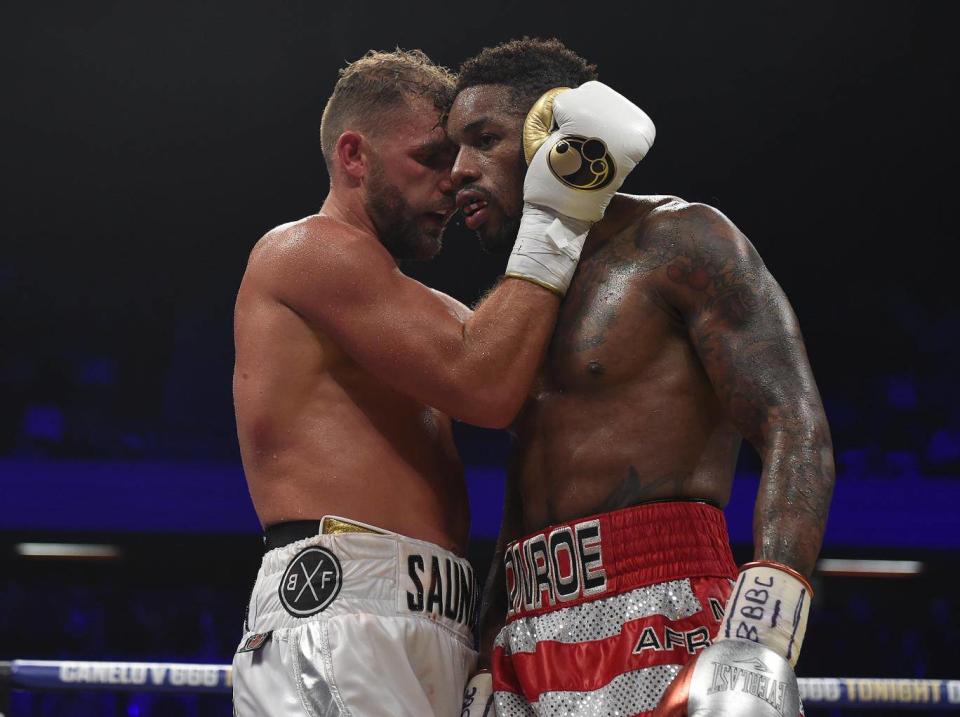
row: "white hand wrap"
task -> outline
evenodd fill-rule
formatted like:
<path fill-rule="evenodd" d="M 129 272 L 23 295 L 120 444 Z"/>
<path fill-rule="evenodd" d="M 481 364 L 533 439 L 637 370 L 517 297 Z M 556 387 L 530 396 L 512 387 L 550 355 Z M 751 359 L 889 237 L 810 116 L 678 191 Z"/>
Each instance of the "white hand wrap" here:
<path fill-rule="evenodd" d="M 736 638 L 752 641 L 770 648 L 788 660 L 791 666 L 795 666 L 799 655 L 806 628 L 812 594 L 812 588 L 800 574 L 788 567 L 777 563 L 763 561 L 750 563 L 743 566 L 726 607 L 724 619 L 717 636 L 717 640 Z"/>
<path fill-rule="evenodd" d="M 492 675 L 488 672 L 480 672 L 471 678 L 464 691 L 460 717 L 495 717 L 494 700 L 492 686 Z"/>
<path fill-rule="evenodd" d="M 505 272 L 508 277 L 521 278 L 536 283 L 561 295 L 565 294 L 575 272 L 584 243 L 592 223 L 554 214 L 537 206 L 525 203 L 519 231 Z"/>

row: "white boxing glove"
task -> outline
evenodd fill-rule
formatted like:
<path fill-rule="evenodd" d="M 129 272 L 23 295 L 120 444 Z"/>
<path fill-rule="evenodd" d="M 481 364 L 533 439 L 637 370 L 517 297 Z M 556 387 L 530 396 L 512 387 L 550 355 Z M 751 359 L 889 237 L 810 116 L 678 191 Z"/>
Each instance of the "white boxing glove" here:
<path fill-rule="evenodd" d="M 794 670 L 806 628 L 812 591 L 808 581 L 790 567 L 772 561 L 758 561 L 743 565 L 727 604 L 723 621 L 713 643 L 684 667 L 667 689 L 652 717 L 724 717 L 728 716 L 793 717 L 804 715 Z"/>
<path fill-rule="evenodd" d="M 492 674 L 487 671 L 481 671 L 471 678 L 464 691 L 460 717 L 495 717 L 494 699 L 492 685 Z"/>
<path fill-rule="evenodd" d="M 805 633 L 813 592 L 807 580 L 791 567 L 770 561 L 758 561 L 743 565 L 726 607 L 724 617 L 715 641 L 730 639 L 743 639 L 763 645 L 782 656 L 794 667 L 799 656 Z"/>
<path fill-rule="evenodd" d="M 524 184 L 524 208 L 517 240 L 507 266 L 507 275 L 532 281 L 563 295 L 570 283 L 587 234 L 593 223 L 601 219 L 608 204 L 627 176 L 649 150 L 655 138 L 655 128 L 649 116 L 626 98 L 600 82 L 590 81 L 575 89 L 556 88 L 545 93 L 534 105 L 526 117 L 523 130 L 524 153 L 529 165 Z"/>

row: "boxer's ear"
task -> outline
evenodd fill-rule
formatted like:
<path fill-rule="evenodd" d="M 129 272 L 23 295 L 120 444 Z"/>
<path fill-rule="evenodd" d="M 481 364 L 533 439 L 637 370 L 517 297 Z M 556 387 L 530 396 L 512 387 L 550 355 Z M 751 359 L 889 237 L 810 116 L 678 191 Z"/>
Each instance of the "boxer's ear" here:
<path fill-rule="evenodd" d="M 365 174 L 366 164 L 366 158 L 363 151 L 364 139 L 363 135 L 353 130 L 347 130 L 340 135 L 336 144 L 335 151 L 337 162 L 345 173 L 354 180 L 361 180 Z"/>

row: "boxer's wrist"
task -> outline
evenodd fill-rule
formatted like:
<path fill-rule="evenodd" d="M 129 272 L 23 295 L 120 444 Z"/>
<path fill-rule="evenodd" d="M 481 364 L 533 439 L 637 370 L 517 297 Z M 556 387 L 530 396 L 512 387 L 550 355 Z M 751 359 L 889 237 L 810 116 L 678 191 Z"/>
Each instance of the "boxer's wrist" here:
<path fill-rule="evenodd" d="M 536 205 L 525 203 L 518 234 L 505 271 L 507 276 L 528 280 L 563 296 L 572 280 L 587 235 L 593 222 L 574 219 Z"/>
<path fill-rule="evenodd" d="M 464 690 L 460 717 L 494 717 L 493 702 L 492 675 L 489 670 L 484 668 L 475 673 L 468 682 Z"/>
<path fill-rule="evenodd" d="M 770 561 L 757 561 L 743 565 L 733 589 L 716 639 L 743 639 L 763 645 L 787 659 L 792 667 L 796 665 L 804 638 L 813 591 L 806 579 L 791 567 Z"/>

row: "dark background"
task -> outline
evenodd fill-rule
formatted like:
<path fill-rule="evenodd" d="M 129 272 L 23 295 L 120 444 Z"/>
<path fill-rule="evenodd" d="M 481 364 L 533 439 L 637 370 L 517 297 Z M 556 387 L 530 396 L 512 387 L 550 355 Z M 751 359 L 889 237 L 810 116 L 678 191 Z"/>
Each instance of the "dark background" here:
<path fill-rule="evenodd" d="M 893 497 L 879 538 L 828 538 L 825 555 L 924 558 L 928 576 L 909 582 L 825 579 L 817 619 L 824 630 L 811 629 L 800 674 L 957 678 L 958 602 L 940 578 L 955 564 L 960 537 L 952 522 L 960 492 L 960 312 L 954 259 L 958 60 L 954 42 L 959 13 L 951 4 L 895 2 L 645 2 L 616 5 L 482 3 L 123 2 L 8 3 L 0 20 L 0 122 L 3 212 L 0 278 L 0 522 L 6 579 L 0 582 L 0 659 L 60 657 L 229 661 L 258 552 L 248 506 L 191 531 L 175 502 L 143 531 L 116 496 L 73 479 L 94 464 L 143 496 L 163 489 L 155 466 L 213 466 L 236 476 L 234 503 L 243 490 L 231 407 L 232 305 L 249 249 L 268 228 L 317 211 L 328 186 L 319 147 L 319 117 L 341 67 L 371 48 L 418 47 L 451 68 L 483 46 L 525 34 L 559 37 L 598 66 L 601 78 L 645 107 L 658 126 L 657 144 L 628 180 L 625 192 L 673 194 L 719 207 L 751 238 L 796 308 L 834 433 L 843 510 L 831 524 L 877 520 L 857 508 Z M 484 256 L 463 226 L 452 228 L 440 258 L 409 273 L 471 304 L 495 279 L 503 260 Z M 221 714 L 224 704 L 193 699 L 17 697 L 23 714 Z M 125 560 L 89 570 L 17 560 L 9 548 L 26 536 L 102 539 L 129 544 Z M 508 444 L 501 434 L 459 426 L 456 432 L 477 493 L 475 472 L 499 468 Z M 218 494 L 200 488 L 182 499 L 184 515 L 218 514 Z M 100 532 L 65 532 L 78 512 L 103 520 Z M 479 566 L 488 559 L 490 530 L 480 530 L 471 548 Z M 929 535 L 898 529 L 899 519 L 941 527 Z M 756 458 L 745 448 L 739 471 L 748 477 L 757 470 Z M 178 556 L 158 570 L 153 556 L 169 549 Z"/>

